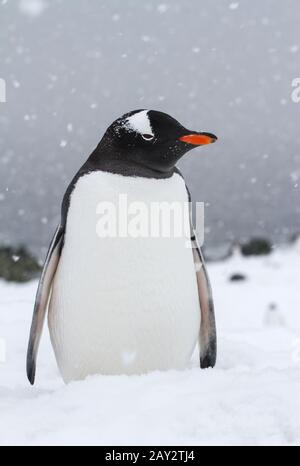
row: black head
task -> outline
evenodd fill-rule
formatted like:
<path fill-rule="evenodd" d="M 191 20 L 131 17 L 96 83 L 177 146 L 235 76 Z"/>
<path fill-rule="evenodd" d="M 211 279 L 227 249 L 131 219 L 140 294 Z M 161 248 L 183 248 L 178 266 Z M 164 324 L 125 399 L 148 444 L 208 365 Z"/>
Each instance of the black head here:
<path fill-rule="evenodd" d="M 167 173 L 174 169 L 177 162 L 181 158 L 192 149 L 198 146 L 214 143 L 217 139 L 213 134 L 188 130 L 173 118 L 166 114 L 158 111 L 137 110 L 127 114 L 115 121 L 109 128 L 99 146 L 98 151 L 98 157 L 101 157 L 101 152 L 106 154 L 105 157 L 110 157 L 115 160 L 117 159 L 119 164 L 133 164 L 152 170 L 163 173 Z"/>

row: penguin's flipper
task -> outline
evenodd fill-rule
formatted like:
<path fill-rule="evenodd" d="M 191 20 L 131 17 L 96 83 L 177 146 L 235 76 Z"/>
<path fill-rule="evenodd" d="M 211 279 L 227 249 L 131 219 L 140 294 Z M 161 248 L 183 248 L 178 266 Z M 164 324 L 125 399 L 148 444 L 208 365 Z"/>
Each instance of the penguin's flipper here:
<path fill-rule="evenodd" d="M 217 358 L 217 336 L 215 316 L 214 306 L 211 286 L 206 268 L 204 259 L 200 248 L 198 245 L 195 231 L 191 239 L 192 243 L 194 259 L 196 271 L 198 288 L 201 313 L 200 344 L 200 365 L 203 370 L 215 366 Z"/>
<path fill-rule="evenodd" d="M 38 287 L 35 304 L 31 329 L 27 355 L 27 376 L 31 384 L 34 386 L 36 369 L 36 360 L 46 314 L 48 304 L 53 280 L 59 262 L 64 234 L 62 228 L 58 227 L 55 234 L 49 249 Z"/>

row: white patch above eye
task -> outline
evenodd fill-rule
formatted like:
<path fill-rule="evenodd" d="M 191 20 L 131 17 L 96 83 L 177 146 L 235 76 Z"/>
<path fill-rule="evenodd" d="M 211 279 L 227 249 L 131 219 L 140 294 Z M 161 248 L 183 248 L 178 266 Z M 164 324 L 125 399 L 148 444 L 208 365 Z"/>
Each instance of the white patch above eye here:
<path fill-rule="evenodd" d="M 135 114 L 128 118 L 126 120 L 125 126 L 132 131 L 134 131 L 142 135 L 144 134 L 153 136 L 154 138 L 154 134 L 151 125 L 147 110 L 145 110 Z"/>

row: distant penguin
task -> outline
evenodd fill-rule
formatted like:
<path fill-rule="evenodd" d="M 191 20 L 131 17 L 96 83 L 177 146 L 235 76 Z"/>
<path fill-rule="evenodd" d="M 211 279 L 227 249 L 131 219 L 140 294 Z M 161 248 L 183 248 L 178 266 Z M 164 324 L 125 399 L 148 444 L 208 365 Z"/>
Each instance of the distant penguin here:
<path fill-rule="evenodd" d="M 217 346 L 214 309 L 210 284 L 201 251 L 198 246 L 194 230 L 188 217 L 188 237 L 163 237 L 160 232 L 154 237 L 113 234 L 102 238 L 97 229 L 97 216 L 101 211 L 101 202 L 114 207 L 125 194 L 129 206 L 140 202 L 147 208 L 158 203 L 173 203 L 188 204 L 190 197 L 184 180 L 175 164 L 189 151 L 198 146 L 214 143 L 217 139 L 213 134 L 189 131 L 167 114 L 155 111 L 139 110 L 124 115 L 110 126 L 98 146 L 71 182 L 63 199 L 61 221 L 50 247 L 38 288 L 27 356 L 27 374 L 31 385 L 35 380 L 37 354 L 47 309 L 50 334 L 59 369 L 65 382 L 80 380 L 95 374 L 117 375 L 122 374 L 141 374 L 157 370 L 184 369 L 187 365 L 198 341 L 200 341 L 200 368 L 215 367 Z"/>
<path fill-rule="evenodd" d="M 264 320 L 264 325 L 267 327 L 284 327 L 286 324 L 285 319 L 278 306 L 276 303 L 273 303 L 269 304 L 268 308 L 265 313 Z"/>

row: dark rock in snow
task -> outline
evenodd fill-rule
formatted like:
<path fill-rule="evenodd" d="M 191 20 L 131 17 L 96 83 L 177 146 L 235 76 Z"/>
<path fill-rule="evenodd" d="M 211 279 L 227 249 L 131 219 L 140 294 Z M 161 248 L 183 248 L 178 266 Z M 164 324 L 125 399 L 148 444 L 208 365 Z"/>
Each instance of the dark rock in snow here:
<path fill-rule="evenodd" d="M 229 280 L 231 281 L 229 282 L 239 282 L 246 281 L 247 279 L 246 275 L 245 275 L 241 273 L 237 273 L 232 275 L 231 275 Z"/>
<path fill-rule="evenodd" d="M 38 263 L 34 257 L 28 252 L 26 248 L 22 247 L 15 249 L 7 247 L 8 248 L 0 248 L 0 278 L 7 280 L 5 281 L 24 283 L 38 277 L 41 269 Z"/>
<path fill-rule="evenodd" d="M 246 243 L 241 246 L 241 251 L 242 255 L 247 256 L 256 256 L 267 255 L 271 254 L 272 250 L 272 245 L 269 240 L 261 238 L 255 238 Z"/>

